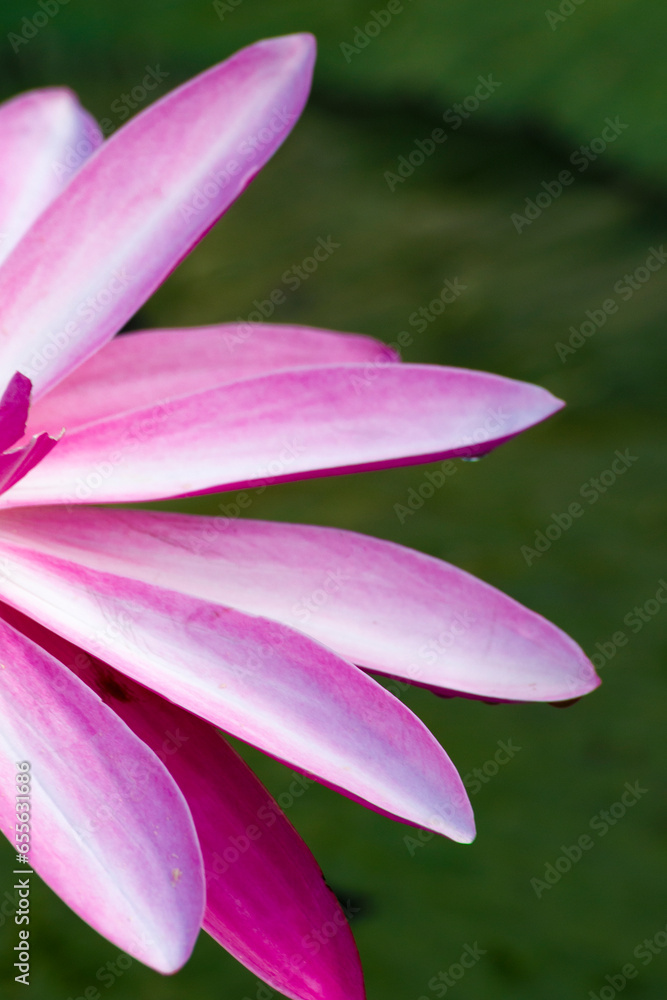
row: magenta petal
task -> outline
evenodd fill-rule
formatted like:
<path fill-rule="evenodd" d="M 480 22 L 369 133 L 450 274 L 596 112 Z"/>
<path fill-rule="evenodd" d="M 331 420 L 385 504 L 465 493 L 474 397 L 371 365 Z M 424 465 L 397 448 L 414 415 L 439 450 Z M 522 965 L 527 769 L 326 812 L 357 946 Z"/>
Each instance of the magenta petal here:
<path fill-rule="evenodd" d="M 183 514 L 80 507 L 74 518 L 61 508 L 12 510 L 0 514 L 0 537 L 107 572 L 115 572 L 283 622 L 302 631 L 363 667 L 437 689 L 493 699 L 559 701 L 581 696 L 600 684 L 592 665 L 578 645 L 554 625 L 496 589 L 448 563 L 389 542 L 338 529 L 255 521 L 197 517 Z"/>
<path fill-rule="evenodd" d="M 279 807 L 245 763 L 208 724 L 148 692 L 141 703 L 134 701 L 116 707 L 128 724 L 159 753 L 162 748 L 165 761 L 190 804 L 204 858 L 207 888 L 207 904 L 203 926 L 207 932 L 250 970 L 280 992 L 297 1000 L 361 1000 L 365 994 L 357 950 L 344 914 L 310 851 L 284 816 Z M 300 795 L 308 786 L 307 780 L 297 778 L 290 784 Z"/>
<path fill-rule="evenodd" d="M 295 35 L 258 42 L 197 77 L 141 112 L 103 144 L 70 182 L 65 192 L 42 214 L 0 269 L 0 297 L 4 335 L 0 355 L 0 383 L 18 369 L 32 379 L 38 397 L 108 341 L 146 300 L 240 194 L 285 139 L 302 110 L 309 90 L 314 54 L 313 38 L 308 35 Z"/>
<path fill-rule="evenodd" d="M 225 607 L 114 575 L 99 573 L 74 563 L 4 545 L 0 596 L 48 628 L 97 655 L 123 673 L 240 738 L 382 812 L 439 832 L 463 843 L 474 837 L 472 811 L 463 784 L 449 758 L 420 720 L 367 675 L 320 644 L 286 626 Z"/>
<path fill-rule="evenodd" d="M 69 375 L 31 408 L 30 427 L 36 430 L 65 427 L 71 429 L 108 417 L 211 389 L 224 384 L 285 369 L 339 363 L 366 363 L 373 366 L 401 360 L 391 348 L 368 336 L 338 333 L 300 326 L 248 323 L 231 323 L 205 327 L 142 331 L 116 337 Z"/>
<path fill-rule="evenodd" d="M 55 452 L 3 499 L 1 506 L 78 502 L 120 502 L 155 499 L 304 478 L 410 464 L 456 456 L 472 456 L 486 452 L 555 412 L 563 404 L 541 387 L 485 373 L 436 366 L 392 364 L 369 365 L 350 364 L 288 370 L 232 383 L 181 398 L 166 400 L 69 430 Z"/>
<path fill-rule="evenodd" d="M 122 681 L 122 698 L 113 698 L 113 691 L 99 691 L 124 720 L 162 758 L 189 802 L 204 858 L 207 889 L 207 903 L 203 926 L 215 939 L 249 969 L 280 992 L 298 1000 L 354 1000 L 365 995 L 357 950 L 343 913 L 333 893 L 328 889 L 315 859 L 263 785 L 211 725 L 131 682 Z M 332 926 L 336 932 L 326 938 L 326 947 L 316 948 L 316 933 L 322 937 Z M 300 795 L 309 784 L 301 778 L 291 782 Z M 92 670 L 82 672 L 89 683 L 98 684 Z"/>
<path fill-rule="evenodd" d="M 166 765 L 186 798 L 193 817 L 203 857 L 207 886 L 204 928 L 250 970 L 283 993 L 298 1000 L 363 1000 L 364 991 L 358 954 L 346 920 L 315 859 L 263 785 L 213 727 L 120 674 L 56 634 L 40 626 L 4 605 L 1 612 L 16 627 L 29 632 L 42 648 L 72 669 Z M 324 948 L 305 947 L 306 940 L 316 943 L 312 935 L 323 927 L 336 929 Z M 296 794 L 303 794 L 309 783 L 303 779 L 295 779 Z"/>
<path fill-rule="evenodd" d="M 31 390 L 31 382 L 27 377 L 17 372 L 12 378 L 0 401 L 0 493 L 6 492 L 42 460 L 56 444 L 57 440 L 44 433 L 36 435 L 21 448 L 7 454 L 6 450 L 24 435 L 30 402 Z"/>
<path fill-rule="evenodd" d="M 76 171 L 102 141 L 102 135 L 94 120 L 79 104 L 75 95 L 65 88 L 48 88 L 28 92 L 0 105 L 0 133 L 2 140 L 0 147 L 0 261 L 5 259 L 37 218 L 64 188 Z"/>
<path fill-rule="evenodd" d="M 25 432 L 30 402 L 32 385 L 27 377 L 18 372 L 12 377 L 0 400 L 0 453 L 4 452 L 19 440 Z"/>
<path fill-rule="evenodd" d="M 31 764 L 30 863 L 71 908 L 114 944 L 160 972 L 173 972 L 185 962 L 194 946 L 205 902 L 201 857 L 190 812 L 178 788 L 158 759 L 129 728 L 57 659 L 0 618 L 3 661 L 0 665 L 0 778 L 4 796 L 0 797 L 0 821 L 3 832 L 14 843 L 16 814 L 13 790 L 18 760 Z"/>
<path fill-rule="evenodd" d="M 6 492 L 42 461 L 48 455 L 58 442 L 57 440 L 45 433 L 34 437 L 25 447 L 0 456 L 0 493 Z"/>

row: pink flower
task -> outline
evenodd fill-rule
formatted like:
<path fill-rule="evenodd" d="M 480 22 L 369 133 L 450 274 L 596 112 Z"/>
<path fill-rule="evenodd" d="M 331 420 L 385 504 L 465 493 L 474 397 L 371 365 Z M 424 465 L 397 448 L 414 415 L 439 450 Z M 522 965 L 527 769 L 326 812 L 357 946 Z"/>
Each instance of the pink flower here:
<path fill-rule="evenodd" d="M 246 187 L 290 131 L 306 102 L 315 51 L 311 36 L 297 35 L 257 43 L 158 101 L 104 143 L 93 121 L 65 89 L 30 92 L 1 107 L 0 384 L 7 387 L 0 405 L 0 713 L 1 826 L 16 842 L 15 775 L 17 761 L 30 762 L 29 862 L 73 909 L 116 945 L 161 972 L 173 972 L 187 959 L 201 926 L 257 975 L 292 998 L 335 1000 L 364 995 L 358 958 L 345 918 L 310 853 L 261 784 L 216 731 L 216 726 L 385 814 L 467 843 L 475 836 L 471 807 L 454 765 L 420 721 L 366 670 L 449 693 L 504 702 L 579 698 L 599 683 L 579 646 L 547 621 L 459 569 L 402 547 L 340 530 L 84 505 L 153 500 L 234 488 L 245 499 L 267 483 L 484 453 L 556 411 L 561 404 L 541 388 L 484 373 L 406 364 L 371 338 L 286 326 L 244 324 L 114 335 Z"/>

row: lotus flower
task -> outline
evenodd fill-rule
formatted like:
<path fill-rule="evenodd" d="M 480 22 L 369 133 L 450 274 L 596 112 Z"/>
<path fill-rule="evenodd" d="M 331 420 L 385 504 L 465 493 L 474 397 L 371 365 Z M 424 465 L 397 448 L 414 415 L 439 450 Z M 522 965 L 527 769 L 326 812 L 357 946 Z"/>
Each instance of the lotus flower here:
<path fill-rule="evenodd" d="M 364 995 L 358 957 L 344 915 L 309 852 L 272 798 L 217 731 L 218 727 L 292 766 L 302 783 L 313 778 L 388 815 L 467 843 L 474 837 L 473 816 L 463 784 L 444 750 L 405 705 L 369 675 L 371 671 L 450 694 L 499 701 L 556 701 L 578 697 L 598 684 L 593 668 L 577 645 L 550 623 L 465 572 L 403 547 L 341 530 L 95 506 L 185 496 L 234 488 L 242 499 L 274 482 L 482 454 L 553 413 L 561 404 L 541 388 L 484 373 L 405 363 L 371 338 L 289 326 L 239 324 L 114 335 L 234 201 L 286 137 L 306 101 L 314 57 L 312 37 L 299 35 L 259 42 L 179 88 L 134 118 L 106 142 L 69 90 L 51 89 L 30 92 L 2 105 L 0 327 L 0 458 L 1 826 L 13 842 L 15 762 L 29 761 L 32 778 L 31 864 L 72 909 L 115 944 L 159 972 L 174 972 L 187 959 L 201 926 L 258 976 L 293 999 L 336 1000 Z"/>

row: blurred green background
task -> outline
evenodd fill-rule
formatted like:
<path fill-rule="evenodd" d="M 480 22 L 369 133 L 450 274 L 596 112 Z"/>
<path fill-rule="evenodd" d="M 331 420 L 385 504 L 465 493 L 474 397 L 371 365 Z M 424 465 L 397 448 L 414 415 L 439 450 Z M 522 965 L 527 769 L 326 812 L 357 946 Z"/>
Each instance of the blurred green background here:
<path fill-rule="evenodd" d="M 654 248 L 660 262 L 667 222 L 667 92 L 664 75 L 665 10 L 638 0 L 563 0 L 550 6 L 528 0 L 405 0 L 387 21 L 387 5 L 348 0 L 327 4 L 269 0 L 67 3 L 27 40 L 38 0 L 4 0 L 0 17 L 0 97 L 48 84 L 69 84 L 97 117 L 121 125 L 118 102 L 153 66 L 168 74 L 158 96 L 258 37 L 306 29 L 317 34 L 320 54 L 313 97 L 294 133 L 244 196 L 139 314 L 135 325 L 191 325 L 246 317 L 312 250 L 319 236 L 341 245 L 276 311 L 275 320 L 371 334 L 391 343 L 403 329 L 414 335 L 404 359 L 477 368 L 539 383 L 566 400 L 568 409 L 477 463 L 463 465 L 417 512 L 400 518 L 395 511 L 425 479 L 419 467 L 271 487 L 246 512 L 252 517 L 335 525 L 398 541 L 451 561 L 497 586 L 563 627 L 601 664 L 602 689 L 565 711 L 542 705 L 495 706 L 412 691 L 406 699 L 446 747 L 463 776 L 493 760 L 500 739 L 521 748 L 495 775 L 471 790 L 479 837 L 470 848 L 433 838 L 415 847 L 414 832 L 316 785 L 288 811 L 338 893 L 358 910 L 352 921 L 372 1000 L 443 996 L 428 983 L 458 961 L 466 943 L 485 954 L 449 991 L 459 1000 L 537 1000 L 616 995 L 621 967 L 632 962 L 639 974 L 622 987 L 627 998 L 663 998 L 667 987 L 665 875 L 667 819 L 663 790 L 665 607 L 652 600 L 667 572 L 664 538 L 665 349 L 663 320 L 667 266 L 642 270 Z M 83 996 L 92 985 L 108 995 L 97 973 L 119 954 L 41 885 L 33 891 L 32 995 L 40 1000 Z M 139 1000 L 214 996 L 223 1000 L 266 998 L 255 978 L 203 935 L 188 966 L 166 979 L 133 962 L 108 988 L 109 996 Z M 539 899 L 534 882 L 637 780 L 648 791 Z M 543 554 L 534 557 L 522 550 L 627 448 L 635 460 Z M 408 317 L 437 296 L 447 278 L 466 290 L 420 332 Z M 288 770 L 246 748 L 243 753 L 276 796 L 289 785 Z M 4 997 L 23 995 L 11 972 L 14 924 L 3 918 L 1 978 Z M 390 177 L 437 127 L 448 136 L 400 183 Z M 11 899 L 12 850 L 5 843 L 0 851 L 0 896 Z M 176 509 L 214 513 L 234 496 L 164 504 Z M 489 96 L 474 106 L 479 77 L 495 81 Z M 555 181 L 564 169 L 574 178 L 557 197 Z M 657 935 L 654 954 L 634 950 Z M 642 608 L 641 629 L 623 619 Z M 610 638 L 621 629 L 629 640 L 617 648 Z M 618 308 L 607 316 L 600 306 L 610 298 Z"/>

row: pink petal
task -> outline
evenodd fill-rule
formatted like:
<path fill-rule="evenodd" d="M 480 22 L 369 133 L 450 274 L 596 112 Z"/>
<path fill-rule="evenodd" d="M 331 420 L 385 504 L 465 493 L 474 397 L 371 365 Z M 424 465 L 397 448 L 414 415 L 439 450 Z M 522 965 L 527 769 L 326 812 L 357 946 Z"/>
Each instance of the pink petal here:
<path fill-rule="evenodd" d="M 67 639 L 100 656 L 118 670 L 223 729 L 385 813 L 467 843 L 474 835 L 472 813 L 462 782 L 447 755 L 417 717 L 367 675 L 311 639 L 278 623 L 118 576 L 94 571 L 55 557 L 30 552 L 12 544 L 4 545 L 0 593 L 4 600 Z"/>
<path fill-rule="evenodd" d="M 183 964 L 194 946 L 204 906 L 202 863 L 192 818 L 182 794 L 159 760 L 126 725 L 61 662 L 2 619 L 0 625 L 3 661 L 0 665 L 0 783 L 0 826 L 8 838 L 15 843 L 15 796 L 17 761 L 29 761 L 31 778 L 30 839 L 29 860 L 45 881 L 88 923 L 122 949 L 160 972 L 173 972 Z"/>
<path fill-rule="evenodd" d="M 301 111 L 307 97 L 314 56 L 314 44 L 310 35 L 294 35 L 257 43 L 172 92 L 142 112 L 104 143 L 71 181 L 66 190 L 37 221 L 0 270 L 0 290 L 4 335 L 0 355 L 5 381 L 17 369 L 30 377 L 39 396 L 109 340 L 161 283 L 239 195 L 284 140 Z"/>
<path fill-rule="evenodd" d="M 27 377 L 17 372 L 11 379 L 0 400 L 0 453 L 4 452 L 14 444 L 24 435 L 29 411 L 31 392 L 31 382 Z"/>
<path fill-rule="evenodd" d="M 53 454 L 10 492 L 0 505 L 20 505 L 147 500 L 312 477 L 417 463 L 453 456 L 482 454 L 556 411 L 562 404 L 546 391 L 536 386 L 484 373 L 428 365 L 390 365 L 352 364 L 290 370 L 241 381 L 100 420 L 86 426 L 70 429 Z"/>
<path fill-rule="evenodd" d="M 45 433 L 36 435 L 23 447 L 12 452 L 3 453 L 24 435 L 30 402 L 31 390 L 30 380 L 20 373 L 15 373 L 0 400 L 0 493 L 7 491 L 42 460 L 58 442 Z"/>
<path fill-rule="evenodd" d="M 223 384 L 288 368 L 352 362 L 378 364 L 400 360 L 391 348 L 367 336 L 336 333 L 306 327 L 250 323 L 231 323 L 208 327 L 143 331 L 115 338 L 73 372 L 32 407 L 30 426 L 40 430 L 46 428 L 75 427 L 162 401 L 211 389 Z"/>
<path fill-rule="evenodd" d="M 302 631 L 360 666 L 444 691 L 501 700 L 560 701 L 582 696 L 600 683 L 590 662 L 578 645 L 554 625 L 487 584 L 445 562 L 389 542 L 338 529 L 223 518 L 206 518 L 172 513 L 80 507 L 74 517 L 61 508 L 27 509 L 2 512 L 0 519 L 0 537 L 47 554 L 70 559 L 95 570 L 120 574 L 276 620 Z"/>
<path fill-rule="evenodd" d="M 358 955 L 348 925 L 313 856 L 260 781 L 212 726 L 154 694 L 12 609 L 6 609 L 17 627 L 27 630 L 49 653 L 68 664 L 165 764 L 185 796 L 191 810 L 203 856 L 207 887 L 204 927 L 223 946 L 255 974 L 286 995 L 303 1000 L 356 1000 L 364 995 Z M 297 777 L 290 784 L 298 797 L 307 789 L 308 781 Z M 326 947 L 319 947 L 313 931 L 326 941 Z"/>
<path fill-rule="evenodd" d="M 0 455 L 0 494 L 10 489 L 30 471 L 38 465 L 51 451 L 58 441 L 45 433 L 33 437 L 29 443 L 22 448 L 15 451 Z"/>
<path fill-rule="evenodd" d="M 297 1000 L 354 1000 L 365 997 L 358 952 L 341 907 L 327 885 L 315 859 L 277 805 L 246 764 L 208 724 L 148 692 L 141 705 L 134 701 L 117 706 L 126 722 L 157 752 L 166 744 L 169 754 L 165 762 L 189 801 L 205 860 L 208 899 L 203 928 L 251 971 L 280 992 Z M 289 785 L 303 795 L 307 780 L 296 777 Z M 177 747 L 184 737 L 187 744 Z"/>
<path fill-rule="evenodd" d="M 95 121 L 79 104 L 75 94 L 64 88 L 51 88 L 28 92 L 0 105 L 0 132 L 2 139 L 0 150 L 0 261 L 4 260 L 37 218 L 64 188 L 78 168 L 102 141 L 102 136 Z"/>

